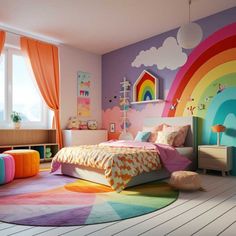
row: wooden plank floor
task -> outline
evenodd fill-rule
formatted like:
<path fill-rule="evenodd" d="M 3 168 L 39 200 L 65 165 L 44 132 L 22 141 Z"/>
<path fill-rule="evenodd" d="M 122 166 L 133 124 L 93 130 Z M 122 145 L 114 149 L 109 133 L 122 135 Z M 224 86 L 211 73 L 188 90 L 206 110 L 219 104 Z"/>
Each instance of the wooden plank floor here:
<path fill-rule="evenodd" d="M 146 236 L 159 235 L 184 236 L 191 235 L 201 236 L 205 235 L 210 236 L 216 235 L 229 236 L 236 236 L 236 177 L 224 177 L 212 175 L 201 175 L 203 186 L 206 190 L 205 192 L 198 191 L 196 192 L 181 192 L 177 201 L 167 207 L 152 213 L 142 216 L 121 221 L 103 224 L 73 227 L 42 227 L 22 226 L 3 223 L 0 223 L 0 236 L 10 235 L 19 236 L 29 236 L 33 235 L 48 236 L 57 236 L 61 235 L 72 236 L 92 235 L 94 236 L 99 235 L 103 236 L 110 235 L 130 235 L 142 235 Z"/>

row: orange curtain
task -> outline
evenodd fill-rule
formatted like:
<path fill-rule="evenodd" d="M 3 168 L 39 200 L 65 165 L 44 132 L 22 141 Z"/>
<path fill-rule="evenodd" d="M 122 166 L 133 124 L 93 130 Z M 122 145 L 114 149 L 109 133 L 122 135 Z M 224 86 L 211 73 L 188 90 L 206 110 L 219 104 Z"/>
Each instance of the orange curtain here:
<path fill-rule="evenodd" d="M 46 43 L 25 37 L 21 37 L 21 48 L 28 58 L 29 58 L 35 77 L 37 83 L 42 96 L 46 103 L 49 108 L 54 111 L 54 119 L 57 132 L 57 141 L 61 149 L 62 146 L 62 137 L 60 123 L 60 117 L 59 110 L 60 106 L 59 101 L 59 70 L 58 49 L 56 46 Z"/>
<path fill-rule="evenodd" d="M 4 47 L 5 39 L 5 35 L 6 35 L 4 31 L 0 31 L 0 56 Z"/>

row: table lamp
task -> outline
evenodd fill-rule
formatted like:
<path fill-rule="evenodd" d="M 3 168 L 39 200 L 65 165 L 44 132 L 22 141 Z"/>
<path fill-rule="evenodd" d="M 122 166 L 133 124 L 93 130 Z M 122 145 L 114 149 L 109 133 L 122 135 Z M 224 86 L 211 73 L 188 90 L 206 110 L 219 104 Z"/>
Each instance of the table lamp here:
<path fill-rule="evenodd" d="M 220 124 L 218 124 L 213 126 L 212 127 L 212 132 L 218 133 L 217 134 L 217 146 L 220 146 L 220 133 L 225 131 L 226 127 Z"/>

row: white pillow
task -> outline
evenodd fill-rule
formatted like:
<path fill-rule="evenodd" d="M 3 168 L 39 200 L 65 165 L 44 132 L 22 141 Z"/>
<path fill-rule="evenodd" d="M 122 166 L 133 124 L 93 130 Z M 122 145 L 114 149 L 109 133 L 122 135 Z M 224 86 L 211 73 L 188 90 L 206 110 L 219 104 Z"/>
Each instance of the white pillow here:
<path fill-rule="evenodd" d="M 173 143 L 175 138 L 178 134 L 178 132 L 174 131 L 175 132 L 167 131 L 158 131 L 157 139 L 156 139 L 155 143 L 165 144 L 173 146 Z"/>

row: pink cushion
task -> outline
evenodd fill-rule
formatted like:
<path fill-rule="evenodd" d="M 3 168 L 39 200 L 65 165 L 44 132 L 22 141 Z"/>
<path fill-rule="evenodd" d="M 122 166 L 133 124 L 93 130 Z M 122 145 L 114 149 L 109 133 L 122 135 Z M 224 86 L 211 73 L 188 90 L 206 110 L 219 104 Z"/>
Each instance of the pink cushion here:
<path fill-rule="evenodd" d="M 7 154 L 0 154 L 0 184 L 5 184 L 12 181 L 14 179 L 15 169 L 15 164 L 14 159 L 11 155 Z"/>
<path fill-rule="evenodd" d="M 165 124 L 162 124 L 158 125 L 154 127 L 145 127 L 144 126 L 143 131 L 150 131 L 151 133 L 151 135 L 149 137 L 148 142 L 152 142 L 154 143 L 156 141 L 158 133 L 158 131 L 162 131 L 163 129 L 163 125 Z"/>
<path fill-rule="evenodd" d="M 183 126 L 171 126 L 164 124 L 163 127 L 163 131 L 174 132 L 178 132 L 178 133 L 173 142 L 173 146 L 178 147 L 183 146 L 186 138 L 189 127 L 189 125 Z"/>

